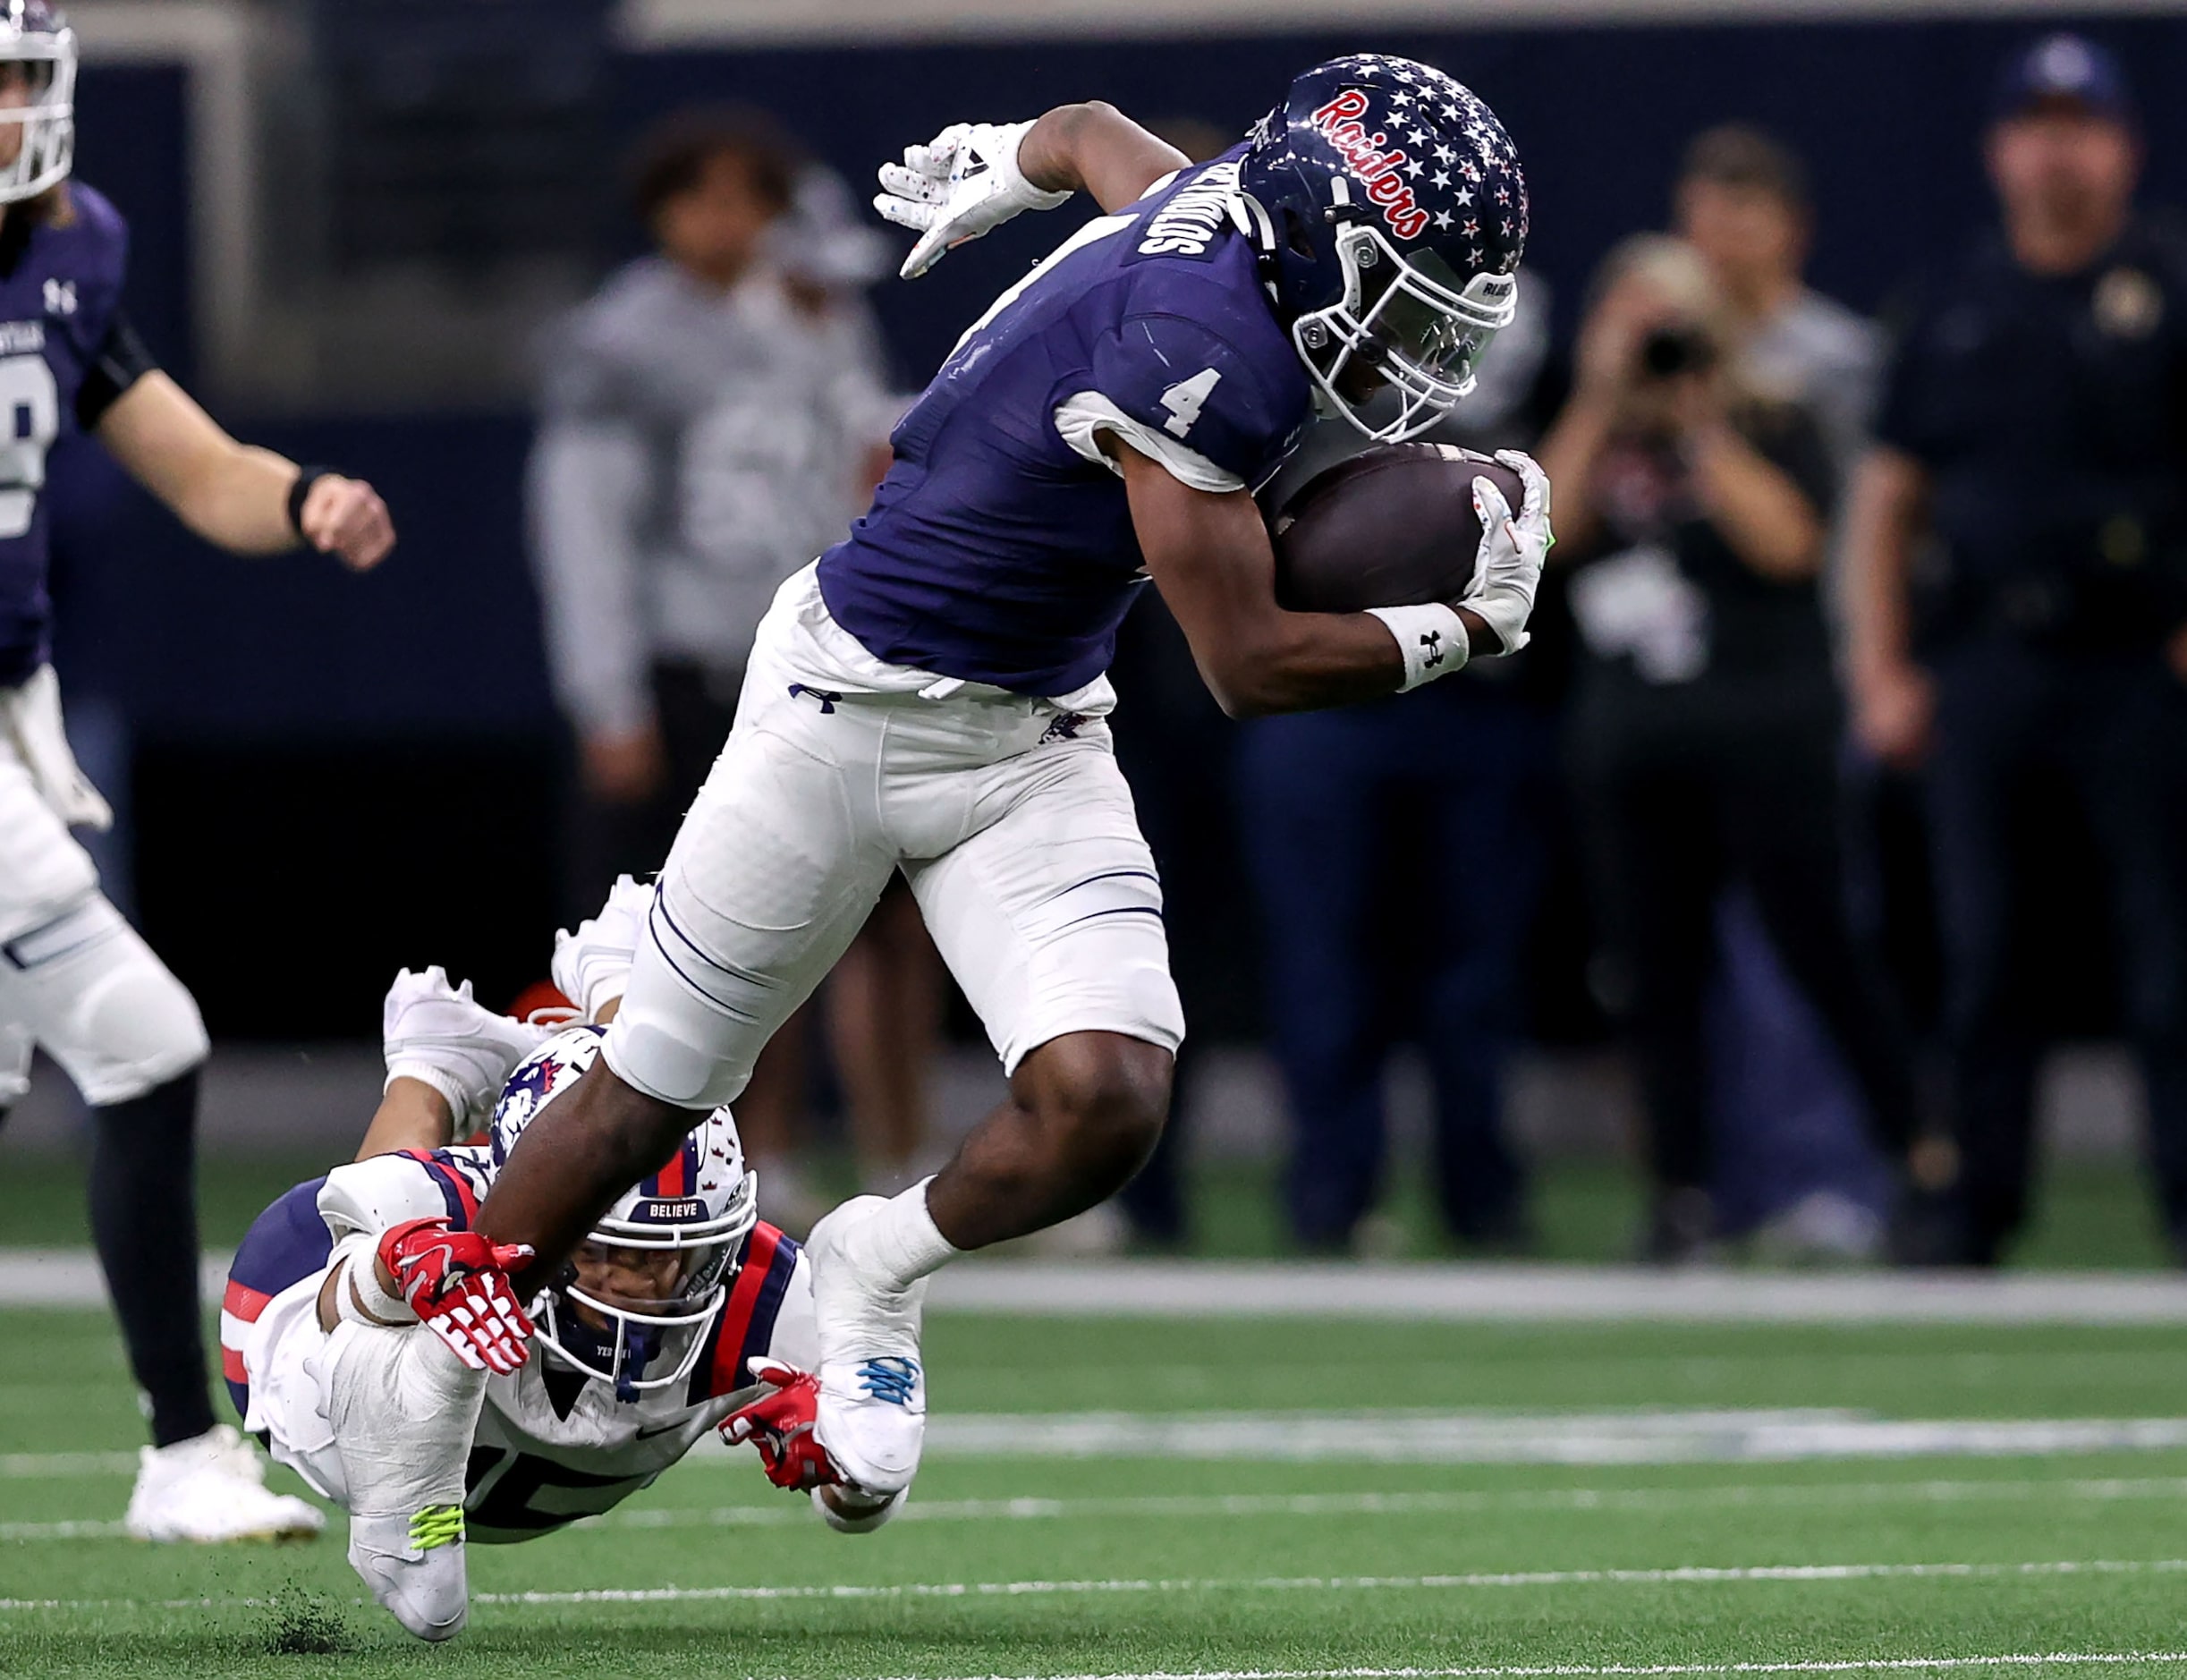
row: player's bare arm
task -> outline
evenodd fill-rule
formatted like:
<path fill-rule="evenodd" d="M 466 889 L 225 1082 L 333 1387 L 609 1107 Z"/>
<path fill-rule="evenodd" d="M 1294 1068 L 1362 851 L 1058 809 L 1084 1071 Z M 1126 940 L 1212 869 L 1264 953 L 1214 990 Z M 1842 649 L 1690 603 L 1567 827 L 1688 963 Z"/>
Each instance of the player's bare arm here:
<path fill-rule="evenodd" d="M 1156 181 L 1190 164 L 1185 155 L 1105 102 L 1093 101 L 1057 106 L 1035 121 L 1019 146 L 1018 163 L 1030 183 L 1046 191 L 1087 191 L 1106 213 L 1140 199 Z"/>
<path fill-rule="evenodd" d="M 139 378 L 105 412 L 96 435 L 125 468 L 197 535 L 240 555 L 271 555 L 292 549 L 301 541 L 358 572 L 377 565 L 393 547 L 396 536 L 386 505 L 369 484 L 330 471 L 314 475 L 292 517 L 292 499 L 304 470 L 278 453 L 237 441 L 167 375 L 156 369 Z"/>
<path fill-rule="evenodd" d="M 1103 442 L 1123 473 L 1147 567 L 1186 636 L 1203 679 L 1226 715 L 1241 717 L 1353 702 L 1395 692 L 1404 681 L 1404 663 L 1395 641 L 1381 622 L 1367 615 L 1300 614 L 1284 611 L 1275 599 L 1273 548 L 1259 507 L 1244 489 L 1219 495 L 1189 487 L 1132 446 L 1109 436 Z M 1488 634 L 1478 616 L 1462 613 L 1471 636 Z"/>

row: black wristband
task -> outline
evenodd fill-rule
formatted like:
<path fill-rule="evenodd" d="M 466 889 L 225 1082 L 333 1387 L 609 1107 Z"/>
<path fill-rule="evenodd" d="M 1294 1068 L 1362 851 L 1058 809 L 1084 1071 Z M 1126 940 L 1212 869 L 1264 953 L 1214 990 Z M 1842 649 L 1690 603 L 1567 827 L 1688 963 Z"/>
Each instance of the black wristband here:
<path fill-rule="evenodd" d="M 300 538 L 305 537 L 301 522 L 303 506 L 312 487 L 321 479 L 332 476 L 340 476 L 336 469 L 321 465 L 306 465 L 300 468 L 299 473 L 288 494 L 286 506 L 289 521 Z"/>

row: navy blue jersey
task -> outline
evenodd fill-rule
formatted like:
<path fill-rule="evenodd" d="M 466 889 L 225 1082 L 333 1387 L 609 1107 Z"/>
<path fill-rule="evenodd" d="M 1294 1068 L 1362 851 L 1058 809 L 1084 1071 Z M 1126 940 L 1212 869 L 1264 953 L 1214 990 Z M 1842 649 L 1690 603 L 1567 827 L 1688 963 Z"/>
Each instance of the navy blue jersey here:
<path fill-rule="evenodd" d="M 55 442 L 95 418 L 134 374 L 135 352 L 116 355 L 115 335 L 127 332 L 118 309 L 127 256 L 127 225 L 108 200 L 81 183 L 70 184 L 64 215 L 33 222 L 20 206 L 12 207 L 0 234 L 0 686 L 28 679 L 48 657 L 50 604 L 47 590 L 49 514 L 43 491 L 47 453 Z"/>
<path fill-rule="evenodd" d="M 1092 441 L 1098 429 L 1112 429 L 1159 459 L 1186 482 L 1212 491 L 1259 483 L 1280 462 L 1310 415 L 1309 379 L 1262 287 L 1253 248 L 1229 219 L 1242 146 L 1210 164 L 1183 171 L 1134 205 L 1089 222 L 992 307 L 966 335 L 891 438 L 895 460 L 869 511 L 818 564 L 818 583 L 831 615 L 872 654 L 892 663 L 1040 697 L 1067 694 L 1103 674 L 1142 564 L 1121 478 Z"/>

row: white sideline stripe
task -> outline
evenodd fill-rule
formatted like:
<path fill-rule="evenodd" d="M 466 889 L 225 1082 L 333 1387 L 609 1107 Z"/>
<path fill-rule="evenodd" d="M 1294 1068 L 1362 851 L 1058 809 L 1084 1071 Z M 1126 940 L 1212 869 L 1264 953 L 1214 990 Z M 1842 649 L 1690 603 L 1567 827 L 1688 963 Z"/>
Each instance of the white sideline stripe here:
<path fill-rule="evenodd" d="M 1069 1317 L 1320 1317 L 1453 1322 L 1638 1321 L 1773 1323 L 2187 1324 L 2187 1278 L 2127 1273 L 1961 1275 L 1668 1272 L 1649 1268 L 1534 1265 L 1170 1262 L 1121 1260 L 1097 1262 L 985 1262 L 951 1267 L 934 1277 L 928 1309 Z"/>
<path fill-rule="evenodd" d="M 1835 1582 L 1893 1579 L 1990 1579 L 2071 1576 L 2132 1576 L 2187 1573 L 2187 1558 L 2068 1560 L 2015 1563 L 1839 1564 L 1513 1572 L 1392 1576 L 1310 1576 L 1239 1578 L 1139 1578 L 867 1584 L 679 1586 L 473 1593 L 473 1605 L 532 1606 L 610 1603 L 649 1604 L 724 1601 L 900 1600 L 1096 1595 L 1170 1594 L 1216 1591 L 1298 1592 L 1480 1590 L 1606 1585 L 1657 1585 Z M 0 1599 L 0 1611 L 127 1608 L 169 1609 L 252 1608 L 274 1601 L 255 1598 L 141 1599 Z"/>
<path fill-rule="evenodd" d="M 2033 1273 L 1986 1276 L 1737 1272 L 1666 1273 L 1636 1268 L 1514 1265 L 975 1260 L 948 1268 L 933 1280 L 929 1309 L 1047 1317 L 1301 1317 L 1454 1322 L 1602 1322 L 2187 1325 L 2187 1277 L 2133 1273 Z M 102 1308 L 108 1299 L 91 1251 L 0 1248 L 0 1307 Z M 204 1299 L 218 1302 L 232 1255 L 211 1252 L 200 1265 Z"/>
<path fill-rule="evenodd" d="M 2187 1498 L 2187 1478 L 2150 1478 L 1736 1485 L 1698 1489 L 1580 1489 L 1502 1491 L 1355 1492 L 1287 1495 L 1149 1496 L 1082 1498 L 1032 1498 L 910 1502 L 896 1521 L 920 1523 L 1091 1520 L 1108 1518 L 1221 1518 L 1477 1515 L 1505 1513 L 1640 1514 L 1719 1508 L 1808 1508 L 1896 1502 L 1938 1505 L 2047 1499 L 2101 1502 Z M 813 1518 L 800 1504 L 640 1508 L 586 1519 L 587 1527 L 643 1529 L 809 1527 Z M 118 1538 L 126 1529 L 119 1520 L 0 1523 L 0 1542 Z"/>
<path fill-rule="evenodd" d="M 1528 1415 L 1363 1410 L 1339 1413 L 934 1413 L 928 1419 L 925 1451 L 931 1457 L 1477 1464 L 1632 1464 L 2047 1455 L 2187 1447 L 2187 1418 L 1890 1421 L 1850 1411 L 1696 1411 Z"/>
<path fill-rule="evenodd" d="M 1361 1409 L 1342 1413 L 1220 1412 L 1170 1413 L 937 1413 L 929 1416 L 924 1452 L 936 1458 L 1115 1459 L 1274 1463 L 1359 1462 L 1600 1465 L 2060 1455 L 2109 1451 L 2157 1451 L 2187 1448 L 2187 1419 L 1888 1420 L 1846 1409 L 1645 1410 L 1561 1413 Z M 134 1473 L 132 1453 L 72 1453 L 0 1455 L 0 1481 Z M 749 1465 L 749 1456 L 708 1435 L 686 1462 L 716 1468 Z"/>

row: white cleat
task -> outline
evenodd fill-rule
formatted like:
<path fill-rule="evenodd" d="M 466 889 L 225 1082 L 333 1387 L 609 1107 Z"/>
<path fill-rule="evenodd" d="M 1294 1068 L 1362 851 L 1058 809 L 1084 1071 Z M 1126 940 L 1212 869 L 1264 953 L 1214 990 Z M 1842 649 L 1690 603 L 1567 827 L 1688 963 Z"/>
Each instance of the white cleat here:
<path fill-rule="evenodd" d="M 133 1537 L 151 1541 L 214 1543 L 313 1538 L 324 1529 L 325 1514 L 298 1497 L 273 1493 L 264 1486 L 265 1464 L 248 1442 L 230 1425 L 218 1425 L 202 1435 L 163 1448 L 141 1448 L 139 1473 L 125 1515 L 125 1531 Z"/>
<path fill-rule="evenodd" d="M 467 1559 L 462 1509 L 458 1504 L 427 1506 L 411 1516 L 352 1517 L 347 1559 L 377 1600 L 411 1633 L 432 1642 L 445 1641 L 462 1630 L 468 1616 Z"/>
<path fill-rule="evenodd" d="M 804 1248 L 810 1263 L 820 1361 L 816 1435 L 846 1481 L 869 1495 L 893 1495 L 908 1488 L 919 1467 L 927 1406 L 920 1342 L 926 1279 L 900 1286 L 861 1258 L 858 1227 L 887 1202 L 884 1198 L 863 1195 L 845 1202 L 818 1223 Z"/>

